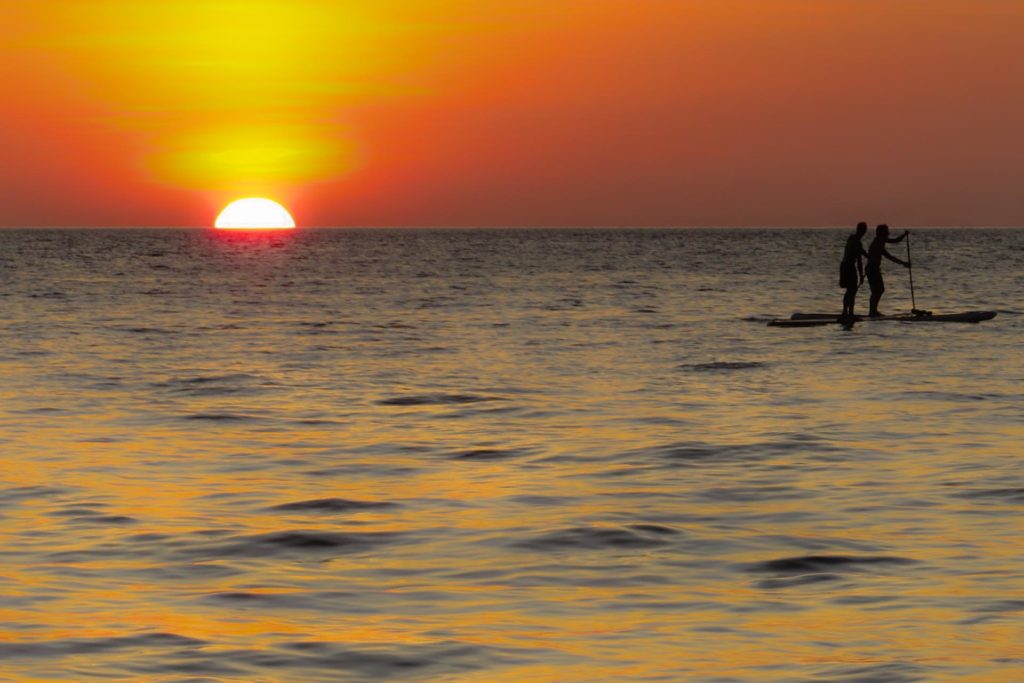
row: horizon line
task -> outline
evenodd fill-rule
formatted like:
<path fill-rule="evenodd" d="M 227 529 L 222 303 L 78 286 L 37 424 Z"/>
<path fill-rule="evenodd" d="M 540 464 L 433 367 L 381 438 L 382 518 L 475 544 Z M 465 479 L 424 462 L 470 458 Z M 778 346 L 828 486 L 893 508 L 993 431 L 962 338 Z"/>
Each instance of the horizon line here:
<path fill-rule="evenodd" d="M 692 230 L 715 229 L 756 230 L 787 230 L 791 229 L 826 230 L 853 228 L 857 223 L 845 224 L 821 225 L 599 225 L 388 225 L 298 225 L 294 228 L 280 229 L 290 231 L 315 230 L 527 230 Z M 0 225 L 0 230 L 202 230 L 218 231 L 214 226 L 176 225 Z M 1024 225 L 934 225 L 894 223 L 890 226 L 906 229 L 946 230 L 951 229 L 1022 229 Z M 235 231 L 245 233 L 248 229 L 243 228 Z"/>

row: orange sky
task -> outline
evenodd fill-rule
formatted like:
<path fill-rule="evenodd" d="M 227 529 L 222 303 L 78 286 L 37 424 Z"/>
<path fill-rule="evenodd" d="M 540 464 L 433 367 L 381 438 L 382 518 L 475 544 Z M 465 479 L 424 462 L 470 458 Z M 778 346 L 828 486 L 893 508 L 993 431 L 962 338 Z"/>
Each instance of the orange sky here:
<path fill-rule="evenodd" d="M 220 207 L 239 196 L 264 195 L 284 202 L 303 225 L 841 225 L 862 219 L 904 225 L 1024 225 L 1024 89 L 1019 86 L 1024 69 L 1024 2 L 1009 0 L 152 0 L 0 0 L 0 156 L 0 225 L 209 225 Z"/>

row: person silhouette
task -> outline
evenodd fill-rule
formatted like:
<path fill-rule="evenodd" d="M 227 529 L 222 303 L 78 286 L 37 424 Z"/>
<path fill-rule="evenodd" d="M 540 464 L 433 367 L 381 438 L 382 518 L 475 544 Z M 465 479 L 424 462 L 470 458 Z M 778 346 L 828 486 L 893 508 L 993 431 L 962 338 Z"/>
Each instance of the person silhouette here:
<path fill-rule="evenodd" d="M 856 227 L 855 232 L 849 235 L 847 239 L 840 267 L 839 287 L 846 289 L 843 299 L 843 307 L 842 318 L 852 318 L 854 314 L 854 309 L 857 292 L 865 277 L 863 263 L 863 257 L 867 255 L 862 245 L 861 241 L 867 230 L 866 222 L 860 222 Z"/>
<path fill-rule="evenodd" d="M 900 242 L 908 236 L 910 230 L 906 230 L 899 238 L 889 238 L 889 225 L 883 224 L 877 227 L 875 236 L 867 251 L 866 276 L 871 290 L 869 316 L 874 317 L 881 317 L 878 306 L 885 289 L 881 271 L 881 261 L 883 256 L 888 259 L 910 269 L 911 263 L 895 257 L 886 250 L 886 244 Z"/>

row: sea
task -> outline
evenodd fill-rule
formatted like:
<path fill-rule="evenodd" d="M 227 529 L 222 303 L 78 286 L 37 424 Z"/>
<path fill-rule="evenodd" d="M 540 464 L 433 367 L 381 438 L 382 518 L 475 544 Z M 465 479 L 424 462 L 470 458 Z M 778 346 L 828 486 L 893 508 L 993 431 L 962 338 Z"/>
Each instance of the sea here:
<path fill-rule="evenodd" d="M 838 263 L 849 229 L 309 229 L 259 233 L 189 229 L 0 230 L 0 682 L 129 681 L 170 683 L 375 681 L 816 683 L 1015 682 L 1024 674 L 1024 229 L 913 229 L 913 300 L 907 270 L 886 261 L 883 312 L 993 310 L 998 317 L 980 324 L 876 322 L 791 329 L 765 325 L 794 311 L 839 313 Z M 905 259 L 906 242 L 889 248 Z"/>

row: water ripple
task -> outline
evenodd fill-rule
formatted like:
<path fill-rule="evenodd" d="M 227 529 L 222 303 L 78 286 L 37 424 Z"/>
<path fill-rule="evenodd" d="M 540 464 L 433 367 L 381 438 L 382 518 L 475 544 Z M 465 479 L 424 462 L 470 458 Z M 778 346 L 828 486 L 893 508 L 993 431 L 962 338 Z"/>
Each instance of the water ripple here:
<path fill-rule="evenodd" d="M 671 528 L 649 524 L 637 524 L 630 527 L 575 527 L 554 531 L 526 540 L 515 542 L 516 546 L 540 551 L 557 552 L 568 550 L 622 550 L 659 548 L 670 544 L 669 538 L 676 536 L 681 533 Z"/>
<path fill-rule="evenodd" d="M 324 498 L 293 502 L 274 506 L 268 509 L 274 511 L 293 512 L 339 513 L 397 507 L 397 503 L 347 500 L 338 498 Z"/>

